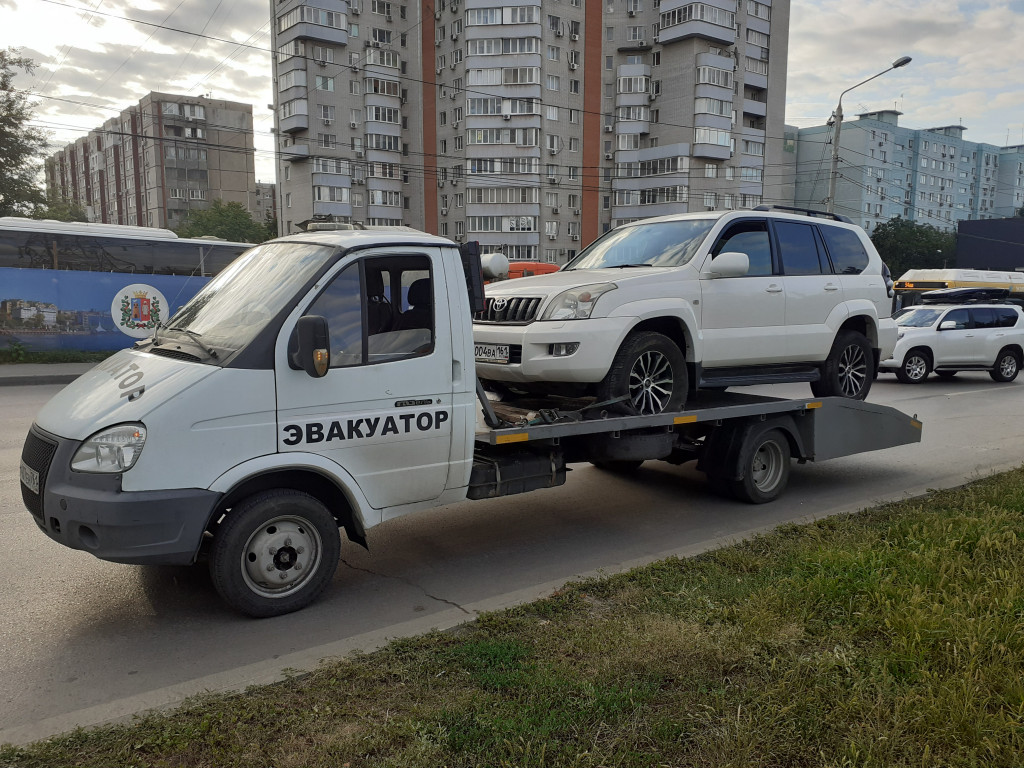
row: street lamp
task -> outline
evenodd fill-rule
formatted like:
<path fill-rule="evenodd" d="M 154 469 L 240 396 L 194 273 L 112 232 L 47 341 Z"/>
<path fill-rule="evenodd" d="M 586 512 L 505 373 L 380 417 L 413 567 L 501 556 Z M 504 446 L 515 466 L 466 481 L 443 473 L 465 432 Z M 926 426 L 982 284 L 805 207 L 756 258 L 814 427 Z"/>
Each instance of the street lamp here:
<path fill-rule="evenodd" d="M 831 213 L 834 209 L 839 157 L 839 143 L 841 127 L 843 118 L 842 105 L 842 97 L 850 91 L 894 69 L 905 66 L 913 60 L 908 56 L 902 56 L 893 62 L 890 67 L 843 91 L 840 95 L 838 104 L 834 114 L 834 129 L 829 190 L 827 202 L 827 211 Z"/>

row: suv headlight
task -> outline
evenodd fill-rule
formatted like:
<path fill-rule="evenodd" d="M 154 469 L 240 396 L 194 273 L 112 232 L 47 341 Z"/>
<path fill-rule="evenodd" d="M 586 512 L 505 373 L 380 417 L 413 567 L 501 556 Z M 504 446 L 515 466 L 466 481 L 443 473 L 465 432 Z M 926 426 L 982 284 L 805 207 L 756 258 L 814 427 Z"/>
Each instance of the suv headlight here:
<path fill-rule="evenodd" d="M 86 439 L 71 460 L 72 471 L 94 473 L 117 473 L 127 471 L 135 464 L 145 443 L 147 431 L 142 423 L 130 423 L 116 426 L 103 430 Z"/>
<path fill-rule="evenodd" d="M 540 320 L 565 320 L 588 319 L 591 315 L 599 297 L 608 292 L 617 288 L 615 283 L 602 283 L 577 287 L 565 291 L 555 297 L 543 311 Z"/>

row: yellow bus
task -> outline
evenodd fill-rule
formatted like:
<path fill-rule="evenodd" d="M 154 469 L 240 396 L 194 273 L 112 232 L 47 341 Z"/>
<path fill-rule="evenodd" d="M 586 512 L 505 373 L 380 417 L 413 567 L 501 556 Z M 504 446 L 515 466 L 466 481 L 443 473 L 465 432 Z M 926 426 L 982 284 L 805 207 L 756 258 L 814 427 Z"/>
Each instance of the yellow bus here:
<path fill-rule="evenodd" d="M 933 290 L 952 288 L 1002 288 L 1011 291 L 1009 296 L 1024 299 L 1024 273 L 961 269 L 914 269 L 906 272 L 894 284 L 898 307 L 906 307 L 918 304 L 922 293 Z"/>

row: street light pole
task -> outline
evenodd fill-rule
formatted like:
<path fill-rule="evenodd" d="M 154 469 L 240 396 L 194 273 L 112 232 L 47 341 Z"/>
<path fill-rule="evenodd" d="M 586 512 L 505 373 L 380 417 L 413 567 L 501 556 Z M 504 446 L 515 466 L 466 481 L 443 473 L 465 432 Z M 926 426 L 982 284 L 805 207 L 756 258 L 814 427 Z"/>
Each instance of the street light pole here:
<path fill-rule="evenodd" d="M 834 114 L 834 131 L 832 141 L 831 171 L 829 181 L 829 189 L 827 201 L 827 211 L 830 213 L 834 212 L 837 178 L 838 174 L 839 152 L 841 127 L 843 118 L 842 105 L 842 97 L 850 91 L 894 69 L 905 66 L 911 62 L 911 57 L 903 56 L 893 62 L 889 68 L 870 77 L 843 91 L 840 95 L 838 104 Z"/>

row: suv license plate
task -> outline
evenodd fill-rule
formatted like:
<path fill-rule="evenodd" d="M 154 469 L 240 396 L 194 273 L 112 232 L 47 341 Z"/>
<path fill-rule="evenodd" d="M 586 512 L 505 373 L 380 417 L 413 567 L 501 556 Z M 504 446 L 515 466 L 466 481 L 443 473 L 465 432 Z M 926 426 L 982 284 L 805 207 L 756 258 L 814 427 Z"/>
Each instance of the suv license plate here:
<path fill-rule="evenodd" d="M 483 362 L 504 364 L 508 364 L 510 347 L 509 345 L 484 344 L 475 344 L 475 358 L 477 362 Z"/>
<path fill-rule="evenodd" d="M 32 492 L 37 495 L 39 494 L 39 473 L 29 467 L 22 461 L 20 465 L 20 477 L 21 483 L 25 485 Z"/>

